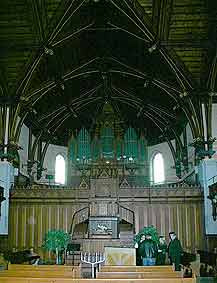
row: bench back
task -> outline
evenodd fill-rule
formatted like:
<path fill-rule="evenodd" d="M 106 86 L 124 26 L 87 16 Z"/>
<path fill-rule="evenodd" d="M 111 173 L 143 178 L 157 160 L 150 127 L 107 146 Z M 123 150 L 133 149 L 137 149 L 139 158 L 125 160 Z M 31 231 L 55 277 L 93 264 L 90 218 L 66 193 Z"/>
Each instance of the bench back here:
<path fill-rule="evenodd" d="M 162 272 L 164 273 L 158 272 L 101 272 L 97 273 L 97 278 L 115 278 L 119 279 L 124 278 L 122 279 L 135 278 L 133 279 L 139 278 L 137 279 L 146 278 L 182 278 L 182 274 L 179 272 L 168 272 L 170 273 Z"/>
<path fill-rule="evenodd" d="M 0 275 L 0 283 L 196 283 L 196 279 L 194 278 L 170 278 L 140 279 L 80 279 L 60 278 L 43 278 L 19 277 L 1 277 Z"/>
<path fill-rule="evenodd" d="M 167 266 L 108 266 L 104 265 L 106 266 L 101 266 L 100 271 L 105 272 L 174 272 L 173 268 L 171 265 Z"/>
<path fill-rule="evenodd" d="M 71 273 L 71 277 L 74 278 L 81 278 L 81 268 L 80 266 L 76 266 L 58 265 L 33 265 L 15 264 L 9 264 L 8 266 L 8 270 L 11 271 L 24 271 L 28 272 L 28 271 L 32 272 L 36 272 L 38 271 L 43 272 L 47 271 L 48 272 L 52 272 L 53 275 L 54 273 L 55 272 L 60 273 L 64 277 L 65 274 L 67 274 Z"/>

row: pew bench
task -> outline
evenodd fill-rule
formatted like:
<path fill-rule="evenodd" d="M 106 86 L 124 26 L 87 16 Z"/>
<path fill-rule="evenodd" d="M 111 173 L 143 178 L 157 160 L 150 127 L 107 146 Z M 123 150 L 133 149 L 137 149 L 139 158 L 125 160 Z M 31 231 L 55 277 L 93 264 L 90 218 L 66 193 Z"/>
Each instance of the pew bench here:
<path fill-rule="evenodd" d="M 101 271 L 104 272 L 174 272 L 173 267 L 172 265 L 167 265 L 169 266 L 164 265 L 160 266 L 113 266 L 105 265 L 100 267 L 100 273 Z"/>
<path fill-rule="evenodd" d="M 71 276 L 71 278 L 81 278 L 81 267 L 79 266 L 75 266 L 57 265 L 39 265 L 33 266 L 35 265 L 16 264 L 9 264 L 8 267 L 8 271 L 14 271 L 37 272 L 52 272 L 53 275 L 54 273 L 54 272 L 61 274 L 63 277 L 68 274 L 72 275 Z"/>
<path fill-rule="evenodd" d="M 149 272 L 145 271 L 147 272 L 98 272 L 97 274 L 97 278 L 101 278 L 106 279 L 106 278 L 110 279 L 111 278 L 116 279 L 114 278 L 121 279 L 127 279 L 132 278 L 136 279 L 149 278 L 182 278 L 182 273 L 180 272 Z"/>
<path fill-rule="evenodd" d="M 74 267 L 75 268 L 79 267 L 77 266 L 59 265 L 38 265 L 20 264 L 9 264 L 8 266 L 8 270 L 52 270 L 50 269 L 55 270 L 61 271 L 60 270 L 68 271 L 72 271 Z"/>
<path fill-rule="evenodd" d="M 11 277 L 3 276 L 5 277 L 0 277 L 0 283 L 52 283 L 196 283 L 196 278 L 165 278 L 133 279 L 80 279 L 60 278 L 44 278 L 40 277 L 36 278 L 26 277 Z"/>
<path fill-rule="evenodd" d="M 56 277 L 59 278 L 73 278 L 73 274 L 72 271 L 51 271 L 53 270 L 48 271 L 48 270 L 43 271 L 39 271 L 21 270 L 5 270 L 1 272 L 0 273 L 0 277 L 4 276 L 13 277 L 25 277 L 38 278 L 36 277 L 52 278 Z"/>

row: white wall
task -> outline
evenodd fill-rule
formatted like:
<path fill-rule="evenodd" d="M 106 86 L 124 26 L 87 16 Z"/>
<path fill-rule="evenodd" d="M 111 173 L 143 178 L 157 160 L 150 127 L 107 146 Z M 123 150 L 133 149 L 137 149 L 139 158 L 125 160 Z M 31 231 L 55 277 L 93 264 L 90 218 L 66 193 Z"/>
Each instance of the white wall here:
<path fill-rule="evenodd" d="M 151 159 L 156 152 L 162 153 L 164 159 L 165 175 L 166 182 L 172 182 L 177 180 L 174 161 L 168 144 L 166 142 L 148 147 L 148 161 L 151 161 Z M 67 176 L 67 161 L 68 151 L 67 147 L 60 146 L 54 145 L 49 145 L 45 158 L 44 162 L 43 167 L 47 169 L 47 171 L 43 171 L 42 177 L 40 182 L 49 182 L 45 178 L 46 174 L 55 175 L 55 159 L 58 154 L 60 154 L 65 158 L 66 162 L 66 178 Z M 20 172 L 25 175 L 27 175 L 27 170 L 26 163 L 27 165 L 28 147 L 29 129 L 23 124 L 19 141 L 19 145 L 24 149 L 19 151 L 20 159 Z M 194 167 L 194 147 L 188 146 L 188 156 L 190 164 L 190 170 L 191 166 Z M 217 123 L 214 122 L 217 121 L 217 106 L 215 103 L 215 114 L 213 114 L 213 131 L 216 133 L 212 136 L 217 136 Z M 190 127 L 188 124 L 186 128 L 187 132 L 187 144 L 189 145 L 193 139 Z M 35 137 L 33 135 L 32 141 L 34 142 Z M 217 141 L 215 145 L 217 151 Z M 173 146 L 175 141 L 172 141 Z M 215 156 L 217 160 L 217 153 Z"/>
<path fill-rule="evenodd" d="M 47 171 L 44 171 L 42 175 L 42 179 L 39 181 L 45 182 L 49 182 L 45 179 L 45 175 L 48 174 L 54 175 L 55 173 L 55 159 L 57 154 L 62 154 L 66 161 L 66 173 L 67 171 L 67 147 L 60 146 L 54 145 L 49 145 L 45 158 L 43 166 L 45 168 L 47 168 Z M 28 176 L 27 172 L 27 168 L 28 152 L 29 132 L 28 126 L 24 125 L 23 124 L 21 131 L 21 133 L 19 139 L 19 144 L 23 149 L 19 150 L 20 162 L 20 173 L 26 176 Z M 35 138 L 36 137 L 32 136 L 32 145 L 34 142 Z M 44 147 L 45 144 L 43 142 L 42 146 Z M 36 149 L 36 154 L 35 159 L 37 155 L 37 151 Z M 35 167 L 37 166 L 35 163 Z"/>
<path fill-rule="evenodd" d="M 55 160 L 57 155 L 60 154 L 65 158 L 66 164 L 66 170 L 65 168 L 66 176 L 66 184 L 67 182 L 67 163 L 68 149 L 67 147 L 55 145 L 51 144 L 52 145 L 49 145 L 46 153 L 43 165 L 43 169 L 44 168 L 48 169 L 45 171 L 43 171 L 42 177 L 40 181 L 44 182 L 48 182 L 49 181 L 45 179 L 46 174 L 53 175 L 55 175 Z M 43 142 L 42 146 L 44 147 L 45 144 Z"/>
<path fill-rule="evenodd" d="M 155 153 L 159 152 L 163 155 L 165 172 L 165 181 L 168 182 L 172 182 L 177 180 L 175 166 L 173 157 L 170 149 L 168 145 L 169 144 L 165 142 L 163 143 L 148 147 L 148 160 L 150 163 L 150 171 L 151 171 L 151 161 Z M 174 141 L 172 141 L 173 146 L 174 145 Z M 150 176 L 151 176 L 151 172 L 150 172 Z"/>

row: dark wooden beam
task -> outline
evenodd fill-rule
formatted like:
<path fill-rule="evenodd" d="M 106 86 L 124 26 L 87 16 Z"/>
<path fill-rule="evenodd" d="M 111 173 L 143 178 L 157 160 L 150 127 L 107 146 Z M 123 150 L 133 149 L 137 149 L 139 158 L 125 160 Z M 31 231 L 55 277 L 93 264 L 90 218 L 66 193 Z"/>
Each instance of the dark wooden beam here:
<path fill-rule="evenodd" d="M 160 39 L 161 42 L 162 40 L 167 41 L 169 34 L 169 30 L 171 18 L 171 16 L 173 8 L 173 0 L 153 0 L 152 17 L 153 29 L 158 39 Z"/>
<path fill-rule="evenodd" d="M 210 92 L 214 92 L 217 91 L 217 49 L 216 49 L 211 63 L 210 66 L 209 72 L 208 75 L 207 84 L 207 88 Z"/>
<path fill-rule="evenodd" d="M 39 43 L 40 41 L 42 45 L 44 43 L 46 38 L 45 33 L 45 28 L 43 22 L 43 11 L 40 6 L 39 0 L 32 0 L 31 2 L 33 17 L 33 23 L 34 25 L 39 38 Z"/>
<path fill-rule="evenodd" d="M 217 21 L 216 16 L 217 10 L 215 1 L 207 1 L 208 19 L 208 37 L 209 41 L 213 43 L 213 46 L 207 50 L 207 57 L 206 55 L 207 61 L 206 63 L 207 67 L 207 73 L 208 75 L 206 81 L 206 86 L 208 90 L 208 91 L 213 92 L 217 91 L 217 44 L 216 40 L 217 36 L 217 28 L 216 30 Z"/>
<path fill-rule="evenodd" d="M 134 23 L 136 27 L 140 29 L 144 34 L 150 43 L 150 47 L 156 45 L 154 49 L 158 49 L 162 57 L 165 61 L 170 67 L 175 76 L 176 76 L 179 83 L 183 90 L 190 89 L 194 89 L 196 82 L 194 82 L 190 73 L 185 67 L 183 63 L 180 59 L 175 53 L 172 49 L 161 47 L 158 43 L 158 39 L 156 34 L 154 33 L 152 24 L 150 19 L 141 6 L 136 0 L 122 0 L 121 2 L 117 1 L 110 0 L 111 3 L 127 17 L 130 21 Z M 122 5 L 125 4 L 125 7 Z"/>
<path fill-rule="evenodd" d="M 60 6 L 57 12 L 61 11 L 58 21 L 56 21 L 50 33 L 44 38 L 43 42 L 43 46 L 36 50 L 29 64 L 24 72 L 24 75 L 22 79 L 19 83 L 16 93 L 17 95 L 24 94 L 29 83 L 32 77 L 32 76 L 41 60 L 44 55 L 49 55 L 49 56 L 54 54 L 53 50 L 49 48 L 52 44 L 54 40 L 57 36 L 62 30 L 63 28 L 78 9 L 84 4 L 85 0 L 77 0 L 72 1 L 63 1 Z M 38 23 L 40 23 L 40 30 L 42 30 L 42 24 L 39 20 Z M 54 12 L 54 17 L 56 20 L 56 15 Z M 36 8 L 36 12 L 38 11 Z"/>

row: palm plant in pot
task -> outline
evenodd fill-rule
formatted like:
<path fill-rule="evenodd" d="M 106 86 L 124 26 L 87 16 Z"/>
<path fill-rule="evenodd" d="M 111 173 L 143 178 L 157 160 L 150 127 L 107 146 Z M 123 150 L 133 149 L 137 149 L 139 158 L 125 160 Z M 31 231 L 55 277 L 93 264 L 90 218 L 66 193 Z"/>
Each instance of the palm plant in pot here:
<path fill-rule="evenodd" d="M 152 225 L 145 227 L 140 230 L 138 234 L 135 235 L 134 239 L 134 243 L 139 243 L 141 239 L 141 238 L 143 235 L 147 235 L 148 234 L 152 236 L 152 240 L 158 244 L 159 242 L 159 237 L 157 229 Z"/>
<path fill-rule="evenodd" d="M 49 230 L 45 235 L 44 241 L 42 245 L 43 248 L 56 254 L 56 264 L 61 264 L 61 253 L 65 251 L 70 240 L 70 235 L 66 232 L 62 230 Z"/>

